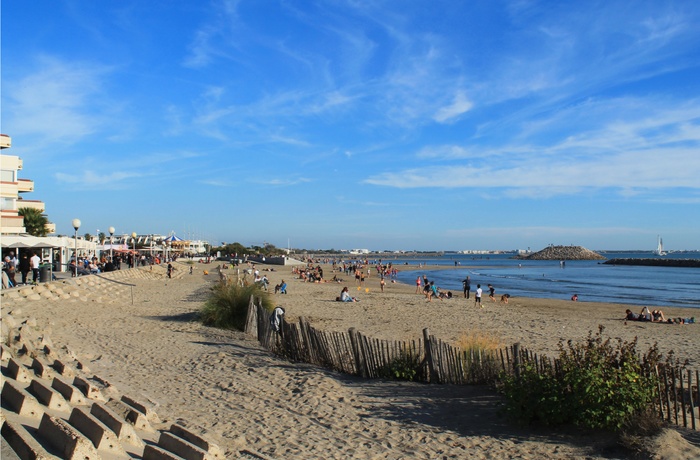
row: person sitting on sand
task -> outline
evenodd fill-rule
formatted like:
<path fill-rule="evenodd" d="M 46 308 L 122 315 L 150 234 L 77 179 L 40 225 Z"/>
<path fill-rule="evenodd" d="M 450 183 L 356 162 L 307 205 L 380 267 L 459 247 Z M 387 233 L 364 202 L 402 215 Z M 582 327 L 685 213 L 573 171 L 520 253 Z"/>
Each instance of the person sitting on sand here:
<path fill-rule="evenodd" d="M 649 307 L 644 307 L 639 314 L 635 314 L 629 309 L 626 310 L 626 320 L 641 321 L 652 321 L 652 315 L 648 308 Z"/>
<path fill-rule="evenodd" d="M 571 298 L 572 301 L 578 301 L 578 295 L 576 294 L 574 294 Z"/>
<path fill-rule="evenodd" d="M 358 302 L 358 299 L 354 297 L 350 296 L 348 287 L 347 286 L 342 289 L 340 296 L 340 301 L 343 302 Z"/>
<path fill-rule="evenodd" d="M 509 300 L 510 296 L 511 295 L 506 293 L 501 296 L 501 302 L 505 303 L 507 304 Z"/>
<path fill-rule="evenodd" d="M 274 290 L 275 294 L 279 292 L 281 294 L 287 294 L 286 290 L 287 286 L 287 283 L 283 280 L 281 280 L 280 284 L 276 285 Z"/>
<path fill-rule="evenodd" d="M 429 289 L 426 295 L 429 302 L 431 302 L 433 296 L 437 298 L 442 301 L 443 299 L 437 287 L 437 285 L 436 287 L 433 280 L 429 284 Z"/>
<path fill-rule="evenodd" d="M 655 322 L 666 322 L 663 312 L 659 309 L 656 309 L 652 311 L 652 321 Z"/>

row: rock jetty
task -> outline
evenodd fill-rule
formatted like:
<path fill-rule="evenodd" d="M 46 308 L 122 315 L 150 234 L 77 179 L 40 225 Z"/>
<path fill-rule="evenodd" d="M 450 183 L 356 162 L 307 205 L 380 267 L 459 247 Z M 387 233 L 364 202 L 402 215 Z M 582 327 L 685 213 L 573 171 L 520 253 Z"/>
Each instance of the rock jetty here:
<path fill-rule="evenodd" d="M 700 259 L 682 259 L 640 258 L 616 258 L 605 261 L 604 264 L 615 265 L 655 266 L 676 267 L 693 267 L 700 268 Z"/>
<path fill-rule="evenodd" d="M 532 260 L 605 260 L 606 258 L 595 252 L 579 246 L 550 246 L 535 253 L 525 256 L 518 256 L 517 259 Z"/>

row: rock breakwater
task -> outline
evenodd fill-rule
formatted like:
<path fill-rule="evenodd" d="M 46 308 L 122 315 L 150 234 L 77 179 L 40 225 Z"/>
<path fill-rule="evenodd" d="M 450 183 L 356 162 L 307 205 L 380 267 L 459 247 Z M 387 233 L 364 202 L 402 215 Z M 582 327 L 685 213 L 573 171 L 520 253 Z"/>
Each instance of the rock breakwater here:
<path fill-rule="evenodd" d="M 532 260 L 605 260 L 606 258 L 595 252 L 579 246 L 550 246 L 535 253 L 525 256 L 518 256 L 517 259 Z"/>
<path fill-rule="evenodd" d="M 615 265 L 655 266 L 674 267 L 696 267 L 700 268 L 700 259 L 673 259 L 651 258 L 616 258 L 605 261 L 604 264 Z"/>

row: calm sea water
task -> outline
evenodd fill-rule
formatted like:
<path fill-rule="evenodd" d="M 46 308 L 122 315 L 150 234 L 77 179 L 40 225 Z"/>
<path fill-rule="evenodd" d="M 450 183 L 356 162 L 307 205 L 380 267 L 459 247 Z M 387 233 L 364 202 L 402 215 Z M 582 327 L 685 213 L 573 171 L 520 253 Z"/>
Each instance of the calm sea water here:
<path fill-rule="evenodd" d="M 479 283 L 487 293 L 486 285 L 490 283 L 495 287 L 497 296 L 507 293 L 513 296 L 570 299 L 573 294 L 578 294 L 580 301 L 610 302 L 636 305 L 689 307 L 700 308 L 700 268 L 689 268 L 603 265 L 600 261 L 566 261 L 563 268 L 558 261 L 512 260 L 509 255 L 478 256 L 462 255 L 448 255 L 440 258 L 383 260 L 397 266 L 400 271 L 398 277 L 401 282 L 413 284 L 417 275 L 423 275 L 424 271 L 403 271 L 399 268 L 405 263 L 444 266 L 444 269 L 433 269 L 424 273 L 441 288 L 461 294 L 463 278 L 470 275 L 473 292 Z M 604 253 L 605 258 L 651 258 L 656 257 L 651 253 Z M 664 258 L 700 258 L 700 252 L 680 254 L 670 254 Z"/>

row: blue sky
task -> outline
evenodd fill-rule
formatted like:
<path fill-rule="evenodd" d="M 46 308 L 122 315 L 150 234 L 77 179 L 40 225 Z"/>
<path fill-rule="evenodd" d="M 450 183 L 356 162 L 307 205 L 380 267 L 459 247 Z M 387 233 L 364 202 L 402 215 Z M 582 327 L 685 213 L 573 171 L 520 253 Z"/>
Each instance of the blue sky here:
<path fill-rule="evenodd" d="M 12 154 L 24 158 L 22 177 L 35 180 L 36 191 L 26 198 L 43 200 L 59 234 L 72 234 L 71 219 L 82 219 L 81 235 L 114 226 L 118 233 L 168 233 L 250 245 L 268 242 L 283 247 L 389 250 L 540 249 L 550 244 L 573 244 L 595 249 L 653 249 L 660 233 L 667 249 L 700 249 L 700 17 L 700 1 L 539 2 L 535 1 L 267 1 L 171 0 L 65 1 L 2 1 L 2 132 L 13 137 Z"/>

